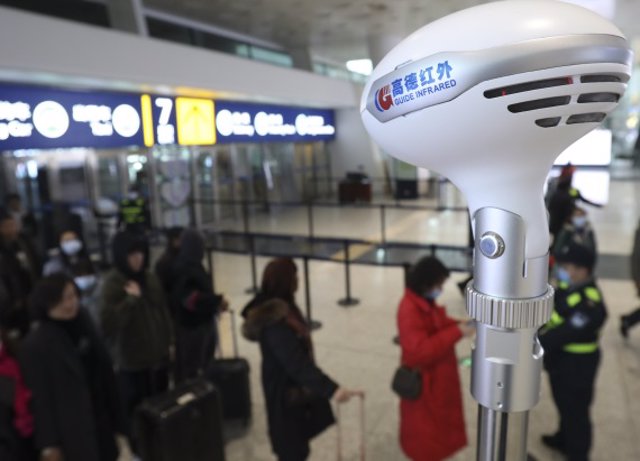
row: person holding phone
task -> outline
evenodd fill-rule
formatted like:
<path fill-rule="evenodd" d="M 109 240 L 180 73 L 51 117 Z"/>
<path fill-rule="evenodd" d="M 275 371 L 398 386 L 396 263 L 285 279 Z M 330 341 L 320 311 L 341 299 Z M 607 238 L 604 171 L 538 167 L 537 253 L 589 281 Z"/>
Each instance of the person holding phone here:
<path fill-rule="evenodd" d="M 397 318 L 401 351 L 401 366 L 418 372 L 420 381 L 420 395 L 413 399 L 401 398 L 400 407 L 400 440 L 403 451 L 412 461 L 432 461 L 445 459 L 468 444 L 465 429 L 459 373 L 455 350 L 456 343 L 464 337 L 472 337 L 475 333 L 475 327 L 472 321 L 455 319 L 447 315 L 445 308 L 437 303 L 437 298 L 441 295 L 443 286 L 449 276 L 449 270 L 436 257 L 424 257 L 412 266 L 407 274 L 406 289 L 398 310 Z"/>

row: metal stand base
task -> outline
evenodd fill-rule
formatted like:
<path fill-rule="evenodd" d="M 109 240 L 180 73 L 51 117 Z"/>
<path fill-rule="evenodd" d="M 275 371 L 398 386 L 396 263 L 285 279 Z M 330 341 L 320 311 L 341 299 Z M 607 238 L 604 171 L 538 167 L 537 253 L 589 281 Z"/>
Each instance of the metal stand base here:
<path fill-rule="evenodd" d="M 322 322 L 314 320 L 312 320 L 309 324 L 310 329 L 313 331 L 322 328 Z"/>
<path fill-rule="evenodd" d="M 338 304 L 343 307 L 350 307 L 358 305 L 360 302 L 358 299 L 354 298 L 343 298 L 338 301 Z"/>
<path fill-rule="evenodd" d="M 251 288 L 247 288 L 245 291 L 246 294 L 256 294 L 259 290 L 257 288 L 249 287 Z"/>

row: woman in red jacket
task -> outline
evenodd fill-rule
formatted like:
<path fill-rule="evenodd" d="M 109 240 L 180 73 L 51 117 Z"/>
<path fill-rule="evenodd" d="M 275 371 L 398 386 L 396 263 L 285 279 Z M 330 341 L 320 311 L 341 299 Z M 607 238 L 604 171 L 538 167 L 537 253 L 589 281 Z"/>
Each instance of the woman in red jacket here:
<path fill-rule="evenodd" d="M 397 317 L 403 366 L 420 371 L 422 382 L 422 392 L 417 400 L 401 399 L 400 439 L 403 452 L 414 461 L 437 461 L 449 457 L 467 444 L 462 403 L 461 389 L 454 346 L 464 336 L 473 336 L 475 328 L 470 324 L 448 317 L 444 307 L 438 305 L 435 300 L 441 293 L 442 287 L 449 275 L 449 271 L 436 257 L 426 257 L 417 262 L 410 270 L 407 277 L 405 294 L 400 303 Z"/>

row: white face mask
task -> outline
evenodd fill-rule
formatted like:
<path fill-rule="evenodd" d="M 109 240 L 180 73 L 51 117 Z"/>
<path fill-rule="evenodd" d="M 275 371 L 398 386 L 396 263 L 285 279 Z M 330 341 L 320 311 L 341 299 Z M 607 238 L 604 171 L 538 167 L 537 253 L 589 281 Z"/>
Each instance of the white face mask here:
<path fill-rule="evenodd" d="M 60 246 L 62 250 L 66 255 L 73 256 L 79 253 L 83 246 L 82 242 L 76 238 L 72 240 L 68 240 L 61 242 Z"/>
<path fill-rule="evenodd" d="M 80 291 L 85 291 L 91 288 L 95 285 L 96 281 L 96 276 L 91 274 L 87 275 L 79 276 L 74 278 L 74 281 Z"/>
<path fill-rule="evenodd" d="M 581 228 L 585 226 L 587 224 L 587 220 L 586 216 L 576 216 L 572 218 L 572 222 L 575 227 Z"/>

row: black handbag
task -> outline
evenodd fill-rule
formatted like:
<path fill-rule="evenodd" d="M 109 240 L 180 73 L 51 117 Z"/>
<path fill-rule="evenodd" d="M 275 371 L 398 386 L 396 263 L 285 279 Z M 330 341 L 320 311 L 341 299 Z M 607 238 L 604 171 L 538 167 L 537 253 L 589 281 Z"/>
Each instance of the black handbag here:
<path fill-rule="evenodd" d="M 419 399 L 422 393 L 422 378 L 419 370 L 401 366 L 396 371 L 393 378 L 391 388 L 400 398 L 410 400 L 415 400 Z"/>

